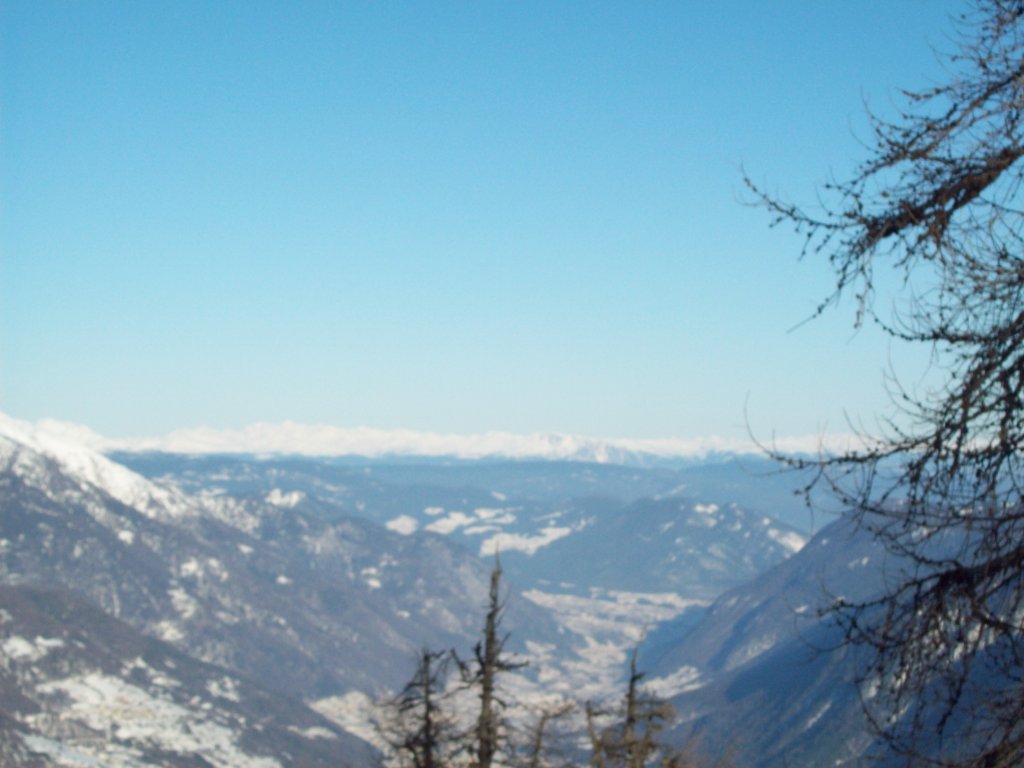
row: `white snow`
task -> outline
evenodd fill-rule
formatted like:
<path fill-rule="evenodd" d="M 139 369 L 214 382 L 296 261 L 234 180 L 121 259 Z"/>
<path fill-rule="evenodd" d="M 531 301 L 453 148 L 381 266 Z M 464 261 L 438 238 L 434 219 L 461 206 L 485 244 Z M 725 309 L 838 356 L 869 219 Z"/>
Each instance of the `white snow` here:
<path fill-rule="evenodd" d="M 640 642 L 650 627 L 678 616 L 686 607 L 708 604 L 704 601 L 688 599 L 674 593 L 638 593 L 591 588 L 589 596 L 550 593 L 534 590 L 522 593 L 524 597 L 550 610 L 564 627 L 584 638 L 584 644 L 577 658 L 560 661 L 540 658 L 536 666 L 549 668 L 550 681 L 547 687 L 550 692 L 572 695 L 577 699 L 600 699 L 619 691 L 624 664 L 630 650 Z"/>
<path fill-rule="evenodd" d="M 157 637 L 169 643 L 175 643 L 184 639 L 185 635 L 179 626 L 169 620 L 164 620 L 156 624 L 153 630 Z"/>
<path fill-rule="evenodd" d="M 697 689 L 705 685 L 700 679 L 699 670 L 691 666 L 684 666 L 669 675 L 658 678 L 653 678 L 644 682 L 641 687 L 649 693 L 660 698 L 667 699 L 685 692 Z"/>
<path fill-rule="evenodd" d="M 418 528 L 418 523 L 416 519 L 408 515 L 401 515 L 389 521 L 384 526 L 389 530 L 404 535 L 410 535 L 416 532 Z"/>
<path fill-rule="evenodd" d="M 193 557 L 188 559 L 179 566 L 178 575 L 184 578 L 193 578 L 198 580 L 202 580 L 208 576 L 215 578 L 222 582 L 228 580 L 228 573 L 221 562 L 215 558 L 207 558 L 204 562 Z"/>
<path fill-rule="evenodd" d="M 778 638 L 773 634 L 767 634 L 753 640 L 743 647 L 731 655 L 725 667 L 728 671 L 736 668 L 761 655 L 772 648 L 778 642 Z"/>
<path fill-rule="evenodd" d="M 240 702 L 240 697 L 237 690 L 237 684 L 232 678 L 224 677 L 218 680 L 210 680 L 206 686 L 206 690 L 213 696 L 235 702 Z"/>
<path fill-rule="evenodd" d="M 467 535 L 482 535 L 495 532 L 500 531 L 501 527 L 497 525 L 475 525 L 464 527 L 463 532 Z"/>
<path fill-rule="evenodd" d="M 304 492 L 296 490 L 285 493 L 277 488 L 273 488 L 265 498 L 266 502 L 275 506 L 287 508 L 293 508 L 303 501 L 307 495 Z"/>
<path fill-rule="evenodd" d="M 71 753 L 60 743 L 36 737 L 33 746 L 44 751 L 54 765 L 87 765 L 74 754 L 94 755 L 103 765 L 132 767 L 146 764 L 139 759 L 141 748 L 160 750 L 199 758 L 218 768 L 281 768 L 277 760 L 245 753 L 236 742 L 237 732 L 227 725 L 219 723 L 205 715 L 201 716 L 167 698 L 152 693 L 117 678 L 95 672 L 40 684 L 36 690 L 43 695 L 63 695 L 69 701 L 62 714 L 63 719 L 76 721 L 97 732 L 106 734 L 106 738 L 95 744 L 75 744 Z M 40 715 L 30 715 L 25 718 L 31 726 Z"/>
<path fill-rule="evenodd" d="M 187 620 L 194 616 L 198 608 L 198 603 L 187 591 L 180 587 L 173 587 L 168 593 L 174 607 L 182 619 Z"/>
<path fill-rule="evenodd" d="M 474 509 L 474 513 L 479 519 L 484 520 L 501 523 L 510 523 L 515 522 L 515 516 L 506 512 L 504 508 L 488 508 L 482 507 Z"/>
<path fill-rule="evenodd" d="M 806 722 L 802 730 L 806 731 L 815 725 L 827 712 L 831 706 L 831 701 L 826 701 Z"/>
<path fill-rule="evenodd" d="M 807 544 L 807 539 L 794 531 L 781 531 L 770 527 L 766 532 L 768 537 L 780 544 L 792 553 L 800 551 Z"/>
<path fill-rule="evenodd" d="M 335 696 L 309 702 L 310 707 L 345 730 L 380 748 L 385 746 L 380 731 L 372 725 L 377 711 L 375 704 L 365 693 L 353 690 L 341 696 Z"/>
<path fill-rule="evenodd" d="M 381 588 L 382 583 L 379 577 L 379 570 L 375 567 L 368 567 L 362 569 L 360 573 L 364 581 L 371 590 Z"/>
<path fill-rule="evenodd" d="M 446 517 L 436 520 L 425 527 L 426 531 L 447 535 L 460 528 L 475 522 L 476 518 L 461 511 L 452 511 Z"/>
<path fill-rule="evenodd" d="M 289 730 L 306 738 L 314 738 L 337 739 L 337 735 L 328 729 L 318 726 L 313 726 L 305 728 L 300 728 L 290 725 Z"/>
<path fill-rule="evenodd" d="M 489 557 L 498 552 L 515 550 L 531 555 L 541 548 L 572 533 L 573 529 L 569 527 L 549 527 L 541 529 L 536 535 L 528 535 L 512 533 L 498 533 L 482 542 L 479 553 L 481 557 Z"/>
<path fill-rule="evenodd" d="M 36 424 L 19 421 L 0 413 L 0 456 L 18 454 L 20 446 L 55 462 L 66 472 L 128 506 L 151 518 L 166 519 L 195 515 L 196 509 L 178 490 L 153 483 L 123 466 L 107 459 L 93 447 L 103 440 L 84 428 L 52 421 L 43 421 Z M 22 456 L 18 459 L 23 463 L 32 461 L 31 457 Z M 39 477 L 40 467 L 28 475 Z"/>
<path fill-rule="evenodd" d="M 37 637 L 31 640 L 18 636 L 12 636 L 5 639 L 0 645 L 0 654 L 21 662 L 34 662 L 44 657 L 51 649 L 64 646 L 64 641 L 58 638 L 49 638 Z"/>

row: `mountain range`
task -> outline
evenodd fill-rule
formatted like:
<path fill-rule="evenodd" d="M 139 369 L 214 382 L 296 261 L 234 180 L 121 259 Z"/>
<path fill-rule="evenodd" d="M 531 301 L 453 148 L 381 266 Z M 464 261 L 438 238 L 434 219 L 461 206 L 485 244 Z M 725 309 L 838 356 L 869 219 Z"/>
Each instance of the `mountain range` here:
<path fill-rule="evenodd" d="M 238 430 L 201 427 L 178 430 L 160 437 L 108 438 L 80 425 L 46 419 L 39 425 L 48 431 L 101 451 L 153 452 L 192 455 L 216 454 L 283 455 L 323 457 L 353 456 L 364 458 L 432 458 L 543 460 L 579 461 L 607 464 L 676 464 L 710 459 L 725 455 L 763 455 L 764 448 L 753 440 L 717 437 L 642 439 L 602 438 L 560 433 L 529 433 L 491 432 L 475 434 L 442 433 L 400 429 L 385 430 L 367 427 L 347 428 L 291 422 L 253 424 Z M 845 434 L 814 435 L 773 438 L 770 446 L 779 452 L 816 454 L 823 449 L 842 450 L 858 438 Z"/>
<path fill-rule="evenodd" d="M 809 655 L 806 640 L 828 635 L 814 611 L 824 582 L 838 590 L 870 589 L 874 544 L 837 524 L 821 528 L 793 492 L 802 482 L 755 457 L 722 457 L 675 466 L 553 461 L 171 454 L 121 451 L 103 455 L 68 430 L 28 424 L 0 418 L 0 661 L 5 765 L 78 765 L 90 758 L 107 765 L 320 765 L 335 758 L 359 766 L 373 760 L 365 712 L 371 699 L 403 684 L 419 647 L 468 649 L 478 635 L 490 567 L 499 552 L 509 587 L 506 626 L 515 650 L 533 665 L 511 684 L 525 708 L 535 696 L 598 698 L 617 695 L 629 649 L 641 641 L 650 690 L 672 699 L 682 721 L 672 737 L 751 756 L 751 766 L 816 765 L 820 759 L 856 761 L 868 743 L 849 664 L 839 655 Z M 736 717 L 758 727 L 737 735 Z M 103 696 L 121 702 L 112 709 L 94 705 Z M 273 699 L 273 730 L 265 721 Z"/>

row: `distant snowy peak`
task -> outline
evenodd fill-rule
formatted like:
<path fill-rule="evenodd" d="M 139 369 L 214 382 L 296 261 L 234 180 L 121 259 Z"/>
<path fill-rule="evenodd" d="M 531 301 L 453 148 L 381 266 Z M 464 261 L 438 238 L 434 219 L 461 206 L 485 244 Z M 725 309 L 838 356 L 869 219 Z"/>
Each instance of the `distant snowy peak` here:
<path fill-rule="evenodd" d="M 764 450 L 750 441 L 713 437 L 690 439 L 608 439 L 553 433 L 522 434 L 503 432 L 460 434 L 378 429 L 363 427 L 349 428 L 284 422 L 275 424 L 260 423 L 236 430 L 221 430 L 204 427 L 176 431 L 162 437 L 98 440 L 103 449 L 134 452 L 155 451 L 183 454 L 231 454 L 387 457 L 424 457 L 470 459 L 496 458 L 588 461 L 600 463 L 624 464 L 676 459 L 702 459 L 715 454 L 758 454 Z M 793 453 L 816 453 L 824 447 L 821 435 L 777 440 L 772 446 L 778 450 Z M 824 446 L 832 451 L 850 446 L 849 436 L 829 436 Z"/>
<path fill-rule="evenodd" d="M 53 462 L 77 482 L 97 488 L 111 497 L 151 518 L 160 519 L 176 518 L 195 513 L 195 509 L 179 491 L 159 485 L 108 459 L 92 446 L 99 445 L 103 439 L 85 428 L 51 421 L 42 421 L 34 424 L 17 420 L 0 413 L 0 464 L 8 466 L 30 482 L 36 478 L 44 491 L 51 491 L 46 477 L 45 460 Z"/>

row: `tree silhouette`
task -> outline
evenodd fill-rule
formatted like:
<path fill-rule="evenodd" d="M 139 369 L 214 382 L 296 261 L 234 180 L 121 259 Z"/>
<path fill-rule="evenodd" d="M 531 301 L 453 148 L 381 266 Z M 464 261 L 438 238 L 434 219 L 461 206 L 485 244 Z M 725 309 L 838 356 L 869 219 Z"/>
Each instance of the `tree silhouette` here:
<path fill-rule="evenodd" d="M 832 182 L 822 190 L 823 213 L 813 215 L 746 182 L 778 223 L 789 223 L 805 236 L 804 254 L 826 254 L 836 274 L 836 288 L 817 309 L 819 313 L 848 293 L 857 301 L 856 324 L 873 321 L 898 340 L 931 347 L 942 384 L 923 393 L 893 383 L 892 395 L 900 411 L 857 448 L 811 461 L 785 460 L 817 471 L 807 491 L 824 485 L 894 556 L 882 595 L 860 603 L 837 599 L 831 609 L 849 643 L 870 652 L 862 677 L 866 710 L 889 747 L 917 765 L 931 762 L 945 766 L 1006 766 L 1024 763 L 1024 504 L 1020 490 L 1024 434 L 1024 230 L 1024 140 L 1024 1 L 978 0 L 957 20 L 958 49 L 946 58 L 948 79 L 924 91 L 905 92 L 905 107 L 890 121 L 871 114 L 874 133 L 869 157 L 848 180 Z M 899 308 L 886 318 L 877 311 L 876 272 L 890 267 L 904 279 Z"/>
<path fill-rule="evenodd" d="M 415 673 L 402 690 L 386 707 L 391 717 L 380 729 L 381 735 L 397 756 L 400 763 L 415 768 L 442 768 L 447 765 L 454 753 L 458 740 L 453 719 L 446 708 L 447 698 L 445 689 L 451 653 L 422 649 L 419 654 Z"/>
<path fill-rule="evenodd" d="M 471 733 L 470 748 L 475 756 L 473 765 L 477 768 L 491 768 L 499 749 L 503 734 L 503 723 L 502 712 L 508 705 L 501 695 L 498 686 L 498 675 L 525 667 L 525 663 L 511 660 L 505 649 L 506 636 L 501 634 L 501 623 L 505 610 L 505 601 L 501 595 L 501 584 L 502 570 L 499 555 L 495 553 L 495 564 L 490 576 L 489 594 L 484 626 L 481 639 L 475 644 L 473 659 L 467 662 L 456 658 L 464 684 L 476 690 L 479 700 L 479 707 L 475 726 Z"/>
<path fill-rule="evenodd" d="M 588 702 L 585 709 L 587 732 L 591 747 L 590 765 L 594 768 L 649 768 L 655 766 L 666 768 L 696 768 L 709 764 L 697 756 L 693 749 L 675 747 L 658 738 L 658 734 L 675 719 L 675 712 L 667 701 L 644 690 L 642 684 L 645 674 L 637 669 L 637 652 L 635 648 L 631 655 L 628 680 L 621 707 L 617 712 L 603 711 Z M 599 721 L 606 720 L 610 714 L 613 718 L 611 724 L 599 725 Z M 716 764 L 722 766 L 729 765 L 727 760 Z"/>

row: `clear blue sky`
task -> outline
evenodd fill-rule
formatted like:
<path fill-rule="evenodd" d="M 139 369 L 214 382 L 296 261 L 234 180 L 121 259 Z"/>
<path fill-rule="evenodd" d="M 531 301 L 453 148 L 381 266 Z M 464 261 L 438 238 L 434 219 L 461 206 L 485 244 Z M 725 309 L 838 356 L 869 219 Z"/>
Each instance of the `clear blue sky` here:
<path fill-rule="evenodd" d="M 863 102 L 885 113 L 896 103 L 895 89 L 942 75 L 932 48 L 949 48 L 949 16 L 963 4 L 936 0 L 647 2 L 64 2 L 1 0 L 0 13 L 0 410 L 24 419 L 51 417 L 80 422 L 111 436 L 150 435 L 190 426 L 232 427 L 278 420 L 449 431 L 559 431 L 611 437 L 743 436 L 744 407 L 760 435 L 843 430 L 843 410 L 866 420 L 887 407 L 881 377 L 889 361 L 914 376 L 925 358 L 892 347 L 870 329 L 854 335 L 849 306 L 789 333 L 831 288 L 825 264 L 798 260 L 799 238 L 769 228 L 766 212 L 742 206 L 741 163 L 754 178 L 798 200 L 814 200 L 815 185 L 862 158 Z"/>

